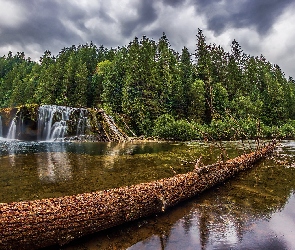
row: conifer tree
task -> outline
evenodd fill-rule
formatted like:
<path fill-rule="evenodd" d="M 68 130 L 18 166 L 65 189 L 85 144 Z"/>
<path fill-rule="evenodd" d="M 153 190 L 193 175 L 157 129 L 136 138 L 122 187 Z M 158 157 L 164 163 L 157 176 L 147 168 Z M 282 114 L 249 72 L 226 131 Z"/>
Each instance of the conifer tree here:
<path fill-rule="evenodd" d="M 197 71 L 197 75 L 200 80 L 203 81 L 205 89 L 205 110 L 204 119 L 206 123 L 210 123 L 211 122 L 214 110 L 213 109 L 213 93 L 211 65 L 211 61 L 209 51 L 209 47 L 211 47 L 206 44 L 206 39 L 201 29 L 198 29 L 197 40 L 197 44 L 196 55 L 197 63 L 196 67 Z"/>

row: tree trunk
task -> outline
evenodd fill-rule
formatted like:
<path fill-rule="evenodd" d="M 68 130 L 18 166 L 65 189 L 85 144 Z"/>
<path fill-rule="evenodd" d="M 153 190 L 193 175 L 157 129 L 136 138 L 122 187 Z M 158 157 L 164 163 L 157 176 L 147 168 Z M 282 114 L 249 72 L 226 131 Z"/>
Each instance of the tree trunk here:
<path fill-rule="evenodd" d="M 123 223 L 154 214 L 164 212 L 166 208 L 173 206 L 184 200 L 188 199 L 213 186 L 226 180 L 234 175 L 238 172 L 250 168 L 255 163 L 272 153 L 276 145 L 274 142 L 267 146 L 254 152 L 242 155 L 233 159 L 196 169 L 191 172 L 147 183 L 101 191 L 57 198 L 18 202 L 0 204 L 0 249 L 33 249 L 58 244 L 62 245 L 76 238 L 115 226 Z"/>

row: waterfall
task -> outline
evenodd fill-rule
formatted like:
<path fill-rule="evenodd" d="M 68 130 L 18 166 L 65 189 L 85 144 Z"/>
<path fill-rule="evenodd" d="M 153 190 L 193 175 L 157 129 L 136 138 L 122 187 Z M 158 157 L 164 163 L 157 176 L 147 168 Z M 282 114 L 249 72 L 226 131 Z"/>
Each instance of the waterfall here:
<path fill-rule="evenodd" d="M 115 123 L 114 119 L 110 116 L 109 116 L 104 112 L 102 112 L 102 116 L 103 116 L 105 122 L 107 123 L 109 127 L 109 131 L 110 133 L 108 137 L 112 136 L 110 137 L 113 137 L 108 139 L 119 141 L 126 141 L 127 138 L 128 140 L 128 136 L 119 129 Z"/>
<path fill-rule="evenodd" d="M 48 141 L 53 140 L 64 137 L 67 131 L 67 121 L 69 120 L 72 109 L 72 108 L 64 106 L 48 105 L 44 105 L 39 107 L 38 122 L 38 140 L 44 140 Z"/>
<path fill-rule="evenodd" d="M 85 134 L 85 130 L 87 125 L 88 118 L 87 117 L 88 113 L 86 109 L 80 109 L 79 120 L 78 118 L 77 129 L 76 134 L 77 136 Z"/>
<path fill-rule="evenodd" d="M 86 109 L 52 105 L 44 105 L 39 107 L 38 122 L 38 140 L 42 140 L 51 141 L 57 139 L 63 138 L 67 136 L 68 128 L 68 123 L 70 123 L 72 127 L 76 127 L 76 135 L 82 135 L 85 133 L 85 129 L 87 124 L 87 111 Z M 75 111 L 76 120 L 70 117 Z M 79 114 L 76 113 L 79 112 Z"/>
<path fill-rule="evenodd" d="M 3 133 L 2 122 L 2 118 L 0 115 L 0 137 L 3 137 Z"/>
<path fill-rule="evenodd" d="M 16 139 L 16 121 L 15 117 L 12 121 L 8 132 L 7 139 Z"/>
<path fill-rule="evenodd" d="M 89 110 L 84 108 L 74 108 L 65 106 L 49 105 L 42 105 L 44 106 L 29 108 L 25 107 L 14 108 L 9 111 L 11 117 L 0 116 L 0 138 L 4 136 L 8 139 L 30 140 L 47 141 L 53 141 L 57 139 L 74 140 L 126 141 L 128 137 L 116 124 L 113 118 L 100 109 Z"/>

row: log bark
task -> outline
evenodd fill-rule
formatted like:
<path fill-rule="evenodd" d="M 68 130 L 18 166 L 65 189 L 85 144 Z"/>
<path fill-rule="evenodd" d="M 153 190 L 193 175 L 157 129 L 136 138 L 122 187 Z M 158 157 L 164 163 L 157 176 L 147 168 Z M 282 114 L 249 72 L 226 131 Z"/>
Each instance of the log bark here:
<path fill-rule="evenodd" d="M 164 212 L 166 209 L 194 196 L 207 189 L 230 178 L 240 171 L 247 169 L 260 160 L 272 153 L 276 146 L 276 143 L 271 143 L 267 146 L 252 153 L 242 155 L 233 159 L 211 165 L 198 168 L 191 172 L 184 174 L 179 174 L 172 177 L 146 183 L 107 190 L 64 197 L 21 202 L 3 203 L 0 204 L 0 249 L 35 249 L 56 244 L 63 245 L 76 238 L 115 226 L 123 223 L 154 214 Z"/>

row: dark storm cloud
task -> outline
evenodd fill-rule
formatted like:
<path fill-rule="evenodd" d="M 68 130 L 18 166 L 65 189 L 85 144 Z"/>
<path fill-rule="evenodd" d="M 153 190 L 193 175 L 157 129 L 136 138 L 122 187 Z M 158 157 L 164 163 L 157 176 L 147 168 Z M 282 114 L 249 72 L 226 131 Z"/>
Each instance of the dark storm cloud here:
<path fill-rule="evenodd" d="M 183 4 L 184 1 L 182 0 L 163 0 L 164 3 L 169 5 L 172 6 L 176 7 L 182 4 Z"/>
<path fill-rule="evenodd" d="M 14 0 L 13 2 L 23 7 L 23 11 L 26 16 L 26 20 L 21 25 L 12 28 L 8 26 L 0 25 L 1 33 L 5 34 L 0 41 L 0 46 L 13 41 L 18 41 L 23 44 L 29 42 L 50 44 L 50 41 L 55 40 L 72 43 L 81 40 L 76 32 L 68 27 L 69 23 L 73 22 L 77 30 L 90 34 L 91 33 L 85 26 L 85 21 L 94 16 L 99 16 L 102 21 L 101 26 L 107 23 L 114 22 L 113 18 L 105 11 L 102 8 L 86 10 L 81 6 L 70 1 L 56 1 L 28 0 L 20 1 Z M 277 18 L 293 0 L 258 0 L 235 1 L 229 0 L 189 0 L 185 1 L 181 0 L 162 0 L 162 4 L 177 8 L 187 2 L 194 6 L 198 15 L 203 15 L 207 21 L 208 29 L 213 31 L 217 34 L 224 32 L 227 28 L 232 27 L 236 28 L 251 27 L 255 29 L 260 33 L 264 34 L 270 29 Z M 120 28 L 122 35 L 127 38 L 134 35 L 134 31 L 140 30 L 158 19 L 158 13 L 155 7 L 156 0 L 148 1 L 130 1 L 129 6 L 136 14 L 134 17 L 127 14 L 118 19 L 117 24 Z M 161 28 L 163 32 L 166 27 L 155 27 L 155 34 L 158 34 L 157 30 Z M 93 3 L 89 0 L 89 4 Z"/>
<path fill-rule="evenodd" d="M 293 3 L 293 0 L 283 0 L 279 1 L 275 0 L 256 0 L 237 1 L 228 0 L 224 1 L 206 0 L 195 0 L 194 3 L 196 7 L 197 12 L 202 13 L 206 16 L 208 25 L 208 29 L 213 30 L 217 34 L 224 32 L 226 28 L 232 27 L 237 28 L 251 27 L 257 30 L 259 33 L 264 34 L 268 32 L 274 23 L 277 19 L 289 5 Z"/>
<path fill-rule="evenodd" d="M 112 16 L 108 13 L 112 12 L 114 7 L 121 9 L 117 2 L 113 5 L 103 4 L 101 0 L 95 7 L 92 7 L 96 1 L 89 1 L 84 7 L 81 2 L 69 1 L 65 1 L 25 0 L 21 1 L 17 0 L 13 0 L 9 2 L 22 9 L 23 21 L 15 26 L 0 23 L 0 30 L 2 35 L 0 41 L 0 47 L 8 45 L 17 44 L 25 48 L 31 44 L 38 44 L 46 50 L 48 49 L 55 53 L 62 48 L 53 48 L 53 46 L 62 45 L 66 46 L 93 41 L 99 44 L 103 44 L 107 47 L 115 44 L 114 40 L 127 38 L 130 42 L 136 36 L 142 35 L 138 33 L 148 25 L 154 22 L 158 17 L 157 11 L 154 6 L 155 0 L 147 1 L 128 1 L 122 4 L 124 7 L 128 7 L 135 15 L 131 15 L 127 13 L 119 13 L 119 16 Z M 103 26 L 107 26 L 111 23 L 115 23 L 120 33 L 116 38 L 112 37 L 112 32 L 101 32 Z M 92 18 L 97 18 L 99 23 L 100 29 L 94 30 L 85 25 L 87 21 Z M 165 0 L 165 4 L 172 6 L 176 6 L 182 2 L 178 0 Z M 0 0 L 0 7 L 6 0 Z M 161 34 L 165 27 L 161 27 Z M 126 44 L 117 44 L 121 46 Z"/>
<path fill-rule="evenodd" d="M 153 1 L 139 1 L 138 5 L 132 7 L 136 10 L 136 18 L 132 18 L 128 20 L 128 17 L 126 17 L 127 21 L 123 20 L 122 25 L 122 31 L 123 35 L 129 37 L 135 29 L 139 27 L 143 27 L 148 24 L 151 23 L 157 19 L 157 15 L 156 10 L 153 5 Z"/>
<path fill-rule="evenodd" d="M 0 46 L 7 44 L 11 44 L 16 43 L 20 44 L 25 47 L 32 43 L 42 44 L 42 48 L 43 47 L 47 46 L 47 48 L 52 46 L 52 41 L 68 41 L 75 40 L 78 36 L 72 32 L 61 22 L 60 17 L 62 13 L 60 7 L 56 2 L 52 1 L 10 1 L 15 3 L 17 6 L 22 8 L 22 15 L 24 16 L 24 20 L 18 25 L 14 27 L 10 27 L 9 25 L 4 25 L 0 24 L 0 30 L 6 36 L 1 36 L 0 42 Z"/>
<path fill-rule="evenodd" d="M 209 37 L 208 41 L 227 46 L 234 38 L 248 49 L 247 53 L 262 53 L 262 49 L 273 55 L 273 59 L 281 60 L 291 73 L 293 58 L 286 50 L 292 51 L 295 34 L 292 30 L 285 28 L 289 24 L 272 29 L 276 24 L 280 24 L 285 13 L 293 26 L 294 21 L 288 7 L 295 2 L 291 0 L 157 0 L 111 0 L 107 1 L 97 0 L 0 0 L 0 56 L 7 54 L 10 49 L 13 53 L 24 51 L 27 56 L 38 59 L 45 50 L 49 50 L 55 55 L 64 47 L 81 44 L 92 41 L 99 46 L 103 44 L 107 48 L 126 45 L 136 37 L 145 35 L 157 41 L 164 31 L 169 39 L 174 49 L 181 50 L 183 46 L 189 47 L 192 52 L 195 48 L 195 37 L 198 28 L 203 29 L 205 35 Z M 276 54 L 270 49 L 273 45 L 267 44 L 269 37 L 271 42 L 281 46 L 280 52 Z M 276 38 L 276 34 L 284 34 L 285 46 Z M 281 55 L 288 55 L 283 60 Z M 249 41 L 249 35 L 254 36 Z"/>

